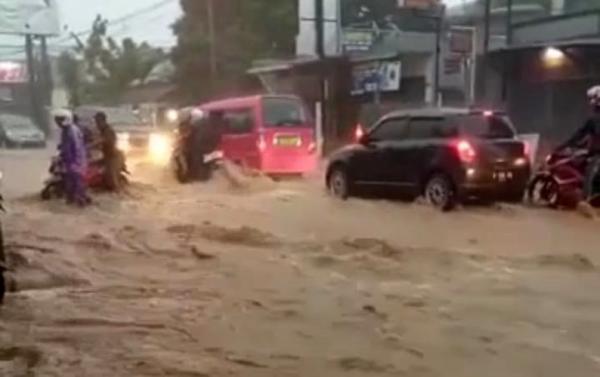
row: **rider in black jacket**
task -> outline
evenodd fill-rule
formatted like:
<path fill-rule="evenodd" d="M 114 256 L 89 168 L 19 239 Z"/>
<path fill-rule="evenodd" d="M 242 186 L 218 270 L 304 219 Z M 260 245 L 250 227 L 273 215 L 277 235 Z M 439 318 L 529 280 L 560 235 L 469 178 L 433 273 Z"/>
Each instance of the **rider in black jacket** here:
<path fill-rule="evenodd" d="M 593 114 L 585 123 L 581 128 L 577 130 L 573 136 L 558 148 L 559 150 L 569 147 L 576 147 L 581 145 L 587 143 L 590 158 L 585 172 L 584 191 L 584 198 L 588 200 L 592 199 L 593 194 L 594 182 L 600 171 L 600 86 L 594 86 L 588 90 L 587 95 L 593 110 Z"/>

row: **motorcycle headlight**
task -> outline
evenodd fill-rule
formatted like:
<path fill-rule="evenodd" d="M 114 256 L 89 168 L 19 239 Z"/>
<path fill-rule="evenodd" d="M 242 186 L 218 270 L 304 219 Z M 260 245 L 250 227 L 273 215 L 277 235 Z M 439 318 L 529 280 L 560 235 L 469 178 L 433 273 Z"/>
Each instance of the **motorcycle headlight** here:
<path fill-rule="evenodd" d="M 167 135 L 161 134 L 151 134 L 149 141 L 149 153 L 150 157 L 153 161 L 157 163 L 162 164 L 168 163 L 170 158 L 171 146 L 171 139 Z"/>
<path fill-rule="evenodd" d="M 170 123 L 174 123 L 178 121 L 179 117 L 179 111 L 175 109 L 170 109 L 166 111 L 166 118 Z"/>
<path fill-rule="evenodd" d="M 126 153 L 131 149 L 130 141 L 130 137 L 129 133 L 120 133 L 118 134 L 117 135 L 117 148 L 123 152 Z"/>

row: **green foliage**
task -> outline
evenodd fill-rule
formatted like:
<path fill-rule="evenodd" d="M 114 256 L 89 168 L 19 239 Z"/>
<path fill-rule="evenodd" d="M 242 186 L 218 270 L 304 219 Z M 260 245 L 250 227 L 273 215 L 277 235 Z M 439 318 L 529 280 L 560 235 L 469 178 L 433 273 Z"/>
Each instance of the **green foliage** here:
<path fill-rule="evenodd" d="M 235 88 L 240 82 L 246 71 L 254 60 L 267 58 L 288 57 L 293 55 L 297 28 L 297 0 L 212 0 L 213 5 L 215 40 L 214 47 L 218 69 L 216 77 L 211 77 L 210 62 L 211 43 L 209 36 L 208 0 L 181 0 L 183 15 L 173 26 L 178 42 L 171 55 L 176 68 L 176 77 L 178 86 L 186 101 L 195 101 L 212 96 L 227 88 Z"/>
<path fill-rule="evenodd" d="M 131 84 L 143 83 L 154 67 L 165 59 L 166 55 L 162 50 L 152 47 L 146 43 L 139 44 L 128 38 L 118 42 L 107 34 L 108 30 L 108 22 L 99 15 L 93 23 L 91 32 L 85 43 L 78 40 L 78 46 L 74 52 L 63 53 L 59 60 L 59 69 L 68 92 L 72 105 L 89 102 L 99 102 L 108 103 L 118 98 Z"/>
<path fill-rule="evenodd" d="M 59 56 L 58 65 L 58 69 L 69 98 L 69 102 L 72 107 L 80 106 L 83 87 L 83 76 L 82 65 L 75 55 L 69 52 L 64 52 Z"/>

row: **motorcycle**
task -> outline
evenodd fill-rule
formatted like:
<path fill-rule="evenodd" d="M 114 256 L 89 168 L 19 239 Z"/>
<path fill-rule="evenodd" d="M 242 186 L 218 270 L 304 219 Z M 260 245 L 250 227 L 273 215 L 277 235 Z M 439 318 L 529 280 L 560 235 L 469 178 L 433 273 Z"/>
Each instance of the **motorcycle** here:
<path fill-rule="evenodd" d="M 527 196 L 531 204 L 547 206 L 551 208 L 574 208 L 583 198 L 583 186 L 585 177 L 584 173 L 588 162 L 589 156 L 587 150 L 578 149 L 576 150 L 568 150 L 553 153 L 546 158 L 545 162 L 534 175 L 528 185 L 527 192 Z M 600 177 L 596 177 L 595 192 L 597 193 L 589 203 L 594 206 L 600 206 L 600 186 L 598 181 Z"/>
<path fill-rule="evenodd" d="M 44 183 L 44 187 L 41 192 L 41 196 L 42 200 L 50 200 L 54 198 L 63 198 L 66 194 L 63 165 L 59 157 L 57 156 L 52 159 L 49 170 L 49 176 Z M 92 189 L 105 190 L 109 188 L 105 164 L 99 160 L 88 165 L 88 167 L 84 175 L 84 179 L 86 186 Z M 129 173 L 126 166 L 124 156 L 120 156 L 121 165 L 119 177 L 121 186 L 129 183 Z"/>
<path fill-rule="evenodd" d="M 184 152 L 184 139 L 180 138 L 175 144 L 172 156 L 172 164 L 175 177 L 179 183 L 187 183 L 191 181 L 196 180 L 204 182 L 210 180 L 214 171 L 216 171 L 222 164 L 224 157 L 222 150 L 217 150 L 207 153 L 195 156 L 194 161 L 189 161 Z"/>
<path fill-rule="evenodd" d="M 197 176 L 200 181 L 207 181 L 211 179 L 214 172 L 219 169 L 222 165 L 224 160 L 224 153 L 220 150 L 209 153 L 202 155 L 202 162 L 197 170 Z"/>

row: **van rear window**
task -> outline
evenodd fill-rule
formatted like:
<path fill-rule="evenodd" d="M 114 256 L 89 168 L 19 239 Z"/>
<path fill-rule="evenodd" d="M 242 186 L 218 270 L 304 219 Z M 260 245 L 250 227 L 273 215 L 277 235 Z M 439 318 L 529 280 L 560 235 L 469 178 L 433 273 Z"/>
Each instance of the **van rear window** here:
<path fill-rule="evenodd" d="M 263 105 L 264 107 L 265 127 L 271 127 L 292 128 L 294 127 L 305 126 L 308 121 L 308 117 L 302 104 L 299 100 L 288 98 L 266 98 Z"/>

